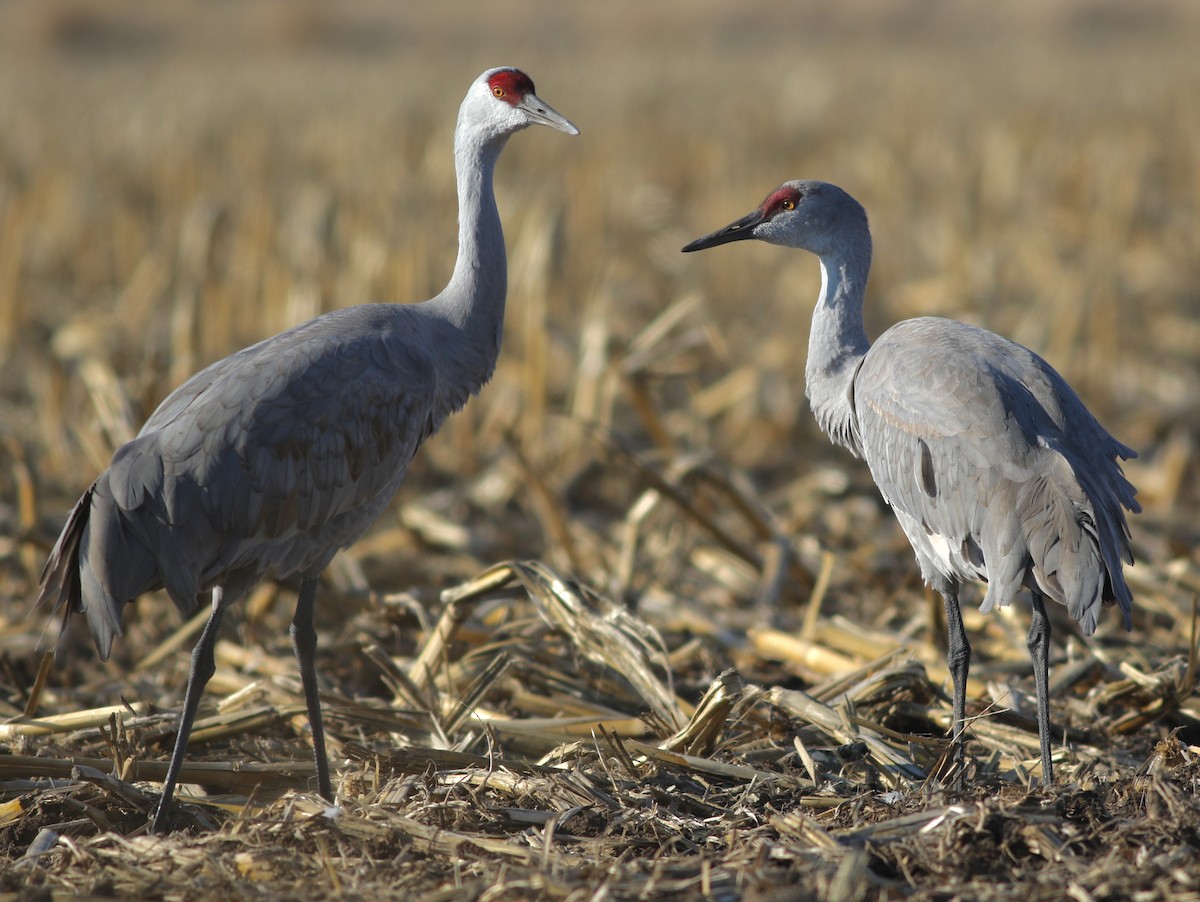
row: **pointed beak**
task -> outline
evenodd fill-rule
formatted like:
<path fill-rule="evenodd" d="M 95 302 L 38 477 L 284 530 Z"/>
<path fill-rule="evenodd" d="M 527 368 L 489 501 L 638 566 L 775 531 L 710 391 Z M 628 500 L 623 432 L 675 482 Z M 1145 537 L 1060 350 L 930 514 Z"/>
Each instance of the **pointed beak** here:
<path fill-rule="evenodd" d="M 736 241 L 754 238 L 753 227 L 764 221 L 764 215 L 762 210 L 756 210 L 738 220 L 704 237 L 697 239 L 682 248 L 682 252 L 687 253 L 709 248 Z"/>
<path fill-rule="evenodd" d="M 571 135 L 579 135 L 579 129 L 572 123 L 539 98 L 533 92 L 524 96 L 517 107 L 525 112 L 535 123 L 547 126 Z"/>

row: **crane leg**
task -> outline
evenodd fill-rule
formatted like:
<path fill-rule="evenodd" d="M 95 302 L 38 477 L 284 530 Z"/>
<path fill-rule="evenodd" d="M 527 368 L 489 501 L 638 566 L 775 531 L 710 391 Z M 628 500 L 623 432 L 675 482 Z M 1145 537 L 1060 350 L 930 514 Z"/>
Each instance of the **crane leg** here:
<path fill-rule="evenodd" d="M 1033 665 L 1037 698 L 1037 716 L 1042 766 L 1042 782 L 1045 787 L 1051 785 L 1053 779 L 1050 740 L 1049 698 L 1048 681 L 1048 662 L 1051 626 L 1044 604 L 1043 596 L 1035 590 L 1032 594 L 1032 618 L 1027 643 Z"/>
<path fill-rule="evenodd" d="M 300 671 L 312 736 L 319 794 L 327 801 L 332 802 L 333 798 L 314 660 L 317 640 L 313 617 L 314 606 L 317 584 L 316 578 L 305 577 L 302 581 L 291 630 L 292 640 Z"/>
<path fill-rule="evenodd" d="M 212 610 L 208 621 L 193 651 L 183 710 L 181 714 L 176 740 L 170 761 L 159 804 L 150 828 L 150 834 L 164 833 L 174 792 L 185 756 L 192 727 L 205 686 L 215 672 L 214 651 L 224 608 L 220 586 L 212 589 Z"/>
<path fill-rule="evenodd" d="M 952 718 L 953 762 L 956 766 L 958 783 L 961 788 L 964 756 L 965 699 L 971 652 L 961 614 L 956 586 L 948 586 L 941 590 L 944 602 L 948 634 L 947 662 L 953 685 Z"/>

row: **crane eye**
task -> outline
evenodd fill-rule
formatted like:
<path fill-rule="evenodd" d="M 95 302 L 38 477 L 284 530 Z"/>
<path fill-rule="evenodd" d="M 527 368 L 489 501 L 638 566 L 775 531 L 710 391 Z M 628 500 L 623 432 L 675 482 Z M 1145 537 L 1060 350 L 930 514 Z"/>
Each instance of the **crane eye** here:
<path fill-rule="evenodd" d="M 492 87 L 492 92 L 495 97 L 500 98 L 504 97 L 506 93 L 504 88 L 500 85 L 496 85 Z"/>
<path fill-rule="evenodd" d="M 794 211 L 796 207 L 796 202 L 790 199 L 786 199 L 781 204 L 781 208 L 785 211 Z"/>

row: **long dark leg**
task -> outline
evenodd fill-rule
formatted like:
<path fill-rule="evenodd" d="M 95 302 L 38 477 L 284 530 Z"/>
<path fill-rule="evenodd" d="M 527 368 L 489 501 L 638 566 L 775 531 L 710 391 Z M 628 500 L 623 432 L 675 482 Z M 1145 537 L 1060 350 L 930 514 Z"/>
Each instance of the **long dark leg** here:
<path fill-rule="evenodd" d="M 221 589 L 217 587 L 212 590 L 212 612 L 199 640 L 194 648 L 183 710 L 181 714 L 177 735 L 159 805 L 149 831 L 156 834 L 164 832 L 173 795 L 185 756 L 192 727 L 205 686 L 215 672 L 214 651 L 224 608 Z"/>
<path fill-rule="evenodd" d="M 1042 783 L 1049 787 L 1053 778 L 1051 757 L 1048 679 L 1048 660 L 1051 631 L 1051 625 L 1045 609 L 1043 596 L 1035 590 L 1032 594 L 1032 617 L 1027 643 L 1033 665 L 1037 698 L 1037 715 L 1042 765 Z"/>
<path fill-rule="evenodd" d="M 964 758 L 965 695 L 971 655 L 971 649 L 963 623 L 958 600 L 957 585 L 948 584 L 939 590 L 943 596 L 948 632 L 948 642 L 947 665 L 953 681 L 952 726 L 952 737 L 954 745 L 953 760 L 958 773 L 957 779 L 961 787 Z"/>
<path fill-rule="evenodd" d="M 321 710 L 317 684 L 314 657 L 317 639 L 313 619 L 313 613 L 317 582 L 315 578 L 305 578 L 302 582 L 291 630 L 292 639 L 299 666 L 312 735 L 319 794 L 329 802 L 333 800 Z"/>

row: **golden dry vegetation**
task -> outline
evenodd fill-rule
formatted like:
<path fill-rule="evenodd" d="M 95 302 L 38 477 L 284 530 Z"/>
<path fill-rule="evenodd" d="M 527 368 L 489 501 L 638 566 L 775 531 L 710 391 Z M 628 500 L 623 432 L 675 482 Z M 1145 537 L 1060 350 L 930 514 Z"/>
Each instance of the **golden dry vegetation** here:
<path fill-rule="evenodd" d="M 1187 0 L 972 3 L 665 2 L 537 3 L 109 2 L 11 0 L 0 9 L 0 717 L 0 892 L 142 897 L 705 898 L 1184 898 L 1198 895 L 1200 717 L 1195 690 L 1200 333 L 1200 10 Z M 63 660 L 39 678 L 44 611 L 28 615 L 41 565 L 71 503 L 168 391 L 207 362 L 322 311 L 367 300 L 418 300 L 438 291 L 454 262 L 455 206 L 450 141 L 458 100 L 480 70 L 515 63 L 583 133 L 577 140 L 537 129 L 514 137 L 499 166 L 497 189 L 511 257 L 506 342 L 494 382 L 422 450 L 391 512 L 332 568 L 320 600 L 321 670 L 343 812 L 329 818 L 307 788 L 306 724 L 286 631 L 294 587 L 267 584 L 229 624 L 190 756 L 181 831 L 159 840 L 141 834 L 164 766 L 198 622 L 182 625 L 166 598 L 141 599 L 107 664 L 73 631 Z M 748 211 L 776 183 L 798 176 L 836 181 L 867 205 L 877 241 L 867 328 L 930 312 L 980 323 L 1043 352 L 1138 459 L 1126 467 L 1146 510 L 1134 519 L 1136 630 L 1126 636 L 1113 616 L 1090 641 L 1056 615 L 1052 664 L 1059 784 L 1039 790 L 1024 610 L 966 617 L 974 645 L 971 768 L 962 794 L 937 781 L 948 716 L 940 621 L 903 537 L 860 464 L 827 444 L 803 402 L 804 349 L 818 266 L 804 254 L 749 244 L 684 258 L 678 247 Z"/>

